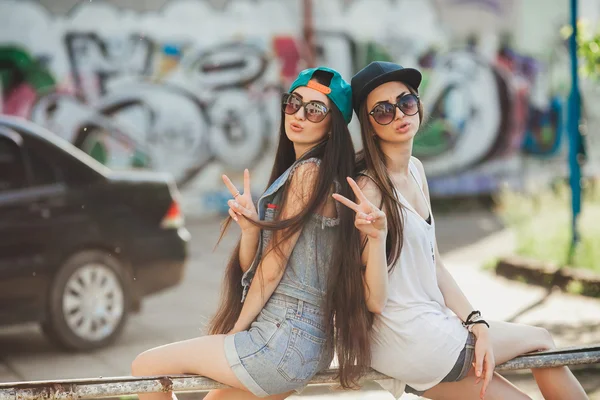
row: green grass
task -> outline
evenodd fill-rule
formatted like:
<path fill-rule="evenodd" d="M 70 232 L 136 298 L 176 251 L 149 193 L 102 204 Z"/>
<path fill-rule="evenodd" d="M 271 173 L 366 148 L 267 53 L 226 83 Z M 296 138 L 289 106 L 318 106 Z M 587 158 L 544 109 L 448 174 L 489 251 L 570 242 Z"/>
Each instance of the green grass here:
<path fill-rule="evenodd" d="M 595 185 L 589 184 L 584 187 L 582 211 L 579 217 L 578 224 L 581 239 L 572 256 L 570 255 L 571 221 L 570 190 L 566 184 L 557 184 L 548 189 L 539 191 L 534 194 L 527 194 L 504 191 L 498 195 L 496 211 L 507 225 L 515 230 L 517 237 L 517 254 L 541 260 L 554 262 L 561 266 L 566 265 L 590 269 L 600 273 L 600 182 L 596 182 Z"/>
<path fill-rule="evenodd" d="M 486 261 L 481 267 L 483 270 L 487 271 L 491 271 L 495 270 L 499 260 L 499 258 L 495 257 Z"/>

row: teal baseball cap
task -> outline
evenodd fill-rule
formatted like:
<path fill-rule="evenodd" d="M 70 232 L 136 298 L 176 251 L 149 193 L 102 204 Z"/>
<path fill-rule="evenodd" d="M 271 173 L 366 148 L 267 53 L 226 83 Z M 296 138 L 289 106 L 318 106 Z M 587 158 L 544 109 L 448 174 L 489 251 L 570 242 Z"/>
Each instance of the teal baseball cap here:
<path fill-rule="evenodd" d="M 301 86 L 309 87 L 325 94 L 337 107 L 341 112 L 346 122 L 349 123 L 352 119 L 352 90 L 350 84 L 344 80 L 338 72 L 332 69 L 325 67 L 309 68 L 301 71 L 296 79 L 292 84 L 289 90 L 290 93 L 297 88 Z M 326 86 L 311 80 L 315 71 L 323 71 L 333 75 L 328 86 Z"/>

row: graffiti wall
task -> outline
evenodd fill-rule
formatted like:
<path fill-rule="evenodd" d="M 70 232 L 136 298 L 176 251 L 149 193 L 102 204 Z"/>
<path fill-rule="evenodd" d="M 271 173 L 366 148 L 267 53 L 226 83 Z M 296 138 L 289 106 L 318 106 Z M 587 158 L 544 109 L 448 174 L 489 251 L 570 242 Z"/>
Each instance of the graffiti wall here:
<path fill-rule="evenodd" d="M 125 9 L 105 1 L 80 2 L 64 14 L 33 1 L 0 0 L 0 112 L 22 116 L 45 126 L 104 163 L 115 168 L 144 168 L 170 172 L 176 179 L 184 196 L 184 209 L 190 214 L 204 214 L 222 211 L 227 193 L 219 178 L 225 172 L 238 179 L 243 168 L 250 167 L 256 192 L 264 187 L 272 161 L 278 125 L 280 94 L 299 70 L 306 66 L 307 47 L 303 40 L 303 0 L 234 0 L 216 3 L 206 0 L 173 0 L 158 9 L 138 10 Z M 485 193 L 496 190 L 501 181 L 523 182 L 523 170 L 560 172 L 565 153 L 565 104 L 569 86 L 566 48 L 557 31 L 567 20 L 567 4 L 545 7 L 549 23 L 539 22 L 520 2 L 493 0 L 334 0 L 313 2 L 313 23 L 316 32 L 315 51 L 318 62 L 339 69 L 346 78 L 372 60 L 389 60 L 420 68 L 425 75 L 421 93 L 428 119 L 415 141 L 415 154 L 422 159 L 431 178 L 432 194 L 441 195 Z M 353 121 L 353 138 L 358 139 L 357 121 Z"/>

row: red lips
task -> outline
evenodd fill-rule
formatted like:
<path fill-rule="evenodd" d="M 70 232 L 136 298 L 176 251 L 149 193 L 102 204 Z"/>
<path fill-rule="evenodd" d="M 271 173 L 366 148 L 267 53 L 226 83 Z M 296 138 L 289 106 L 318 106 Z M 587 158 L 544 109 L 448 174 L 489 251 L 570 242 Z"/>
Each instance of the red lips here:
<path fill-rule="evenodd" d="M 293 123 L 290 123 L 290 128 L 295 132 L 301 132 L 303 130 L 303 126 L 295 122 L 291 122 Z"/>
<path fill-rule="evenodd" d="M 402 122 L 399 126 L 394 129 L 398 132 L 404 133 L 409 130 L 410 126 L 411 126 L 410 122 Z"/>

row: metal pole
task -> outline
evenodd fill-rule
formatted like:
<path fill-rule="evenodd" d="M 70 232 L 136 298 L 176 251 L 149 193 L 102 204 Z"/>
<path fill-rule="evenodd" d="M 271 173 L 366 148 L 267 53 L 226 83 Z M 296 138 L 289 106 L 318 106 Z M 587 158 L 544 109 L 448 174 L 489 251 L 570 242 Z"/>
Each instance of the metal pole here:
<path fill-rule="evenodd" d="M 306 47 L 306 61 L 307 67 L 311 68 L 316 66 L 315 41 L 314 29 L 313 14 L 313 7 L 312 0 L 303 0 L 303 34 L 305 42 Z"/>
<path fill-rule="evenodd" d="M 581 137 L 579 132 L 580 104 L 578 74 L 577 43 L 577 14 L 578 0 L 571 0 L 571 16 L 572 34 L 569 40 L 569 44 L 571 63 L 571 68 L 572 84 L 569 98 L 568 117 L 569 149 L 569 169 L 570 173 L 569 180 L 572 197 L 572 236 L 570 258 L 572 258 L 575 246 L 579 240 L 579 233 L 577 227 L 577 220 L 581 210 L 581 170 L 579 160 L 579 153 Z"/>
<path fill-rule="evenodd" d="M 197 392 L 207 392 L 213 389 L 226 388 L 227 386 L 205 377 L 188 375 L 174 375 L 172 376 L 138 377 L 121 377 L 78 379 L 66 379 L 49 381 L 0 383 L 0 400 L 67 400 L 96 399 L 104 397 L 113 397 L 129 395 L 138 393 Z M 560 366 L 600 364 L 600 345 L 585 346 L 559 349 L 522 355 L 495 367 L 495 371 L 503 371 L 537 368 L 552 368 Z M 329 369 L 314 376 L 308 385 L 324 385 L 335 386 L 339 385 L 337 369 Z M 361 377 L 361 382 L 388 379 L 391 378 L 374 370 L 370 370 Z"/>

